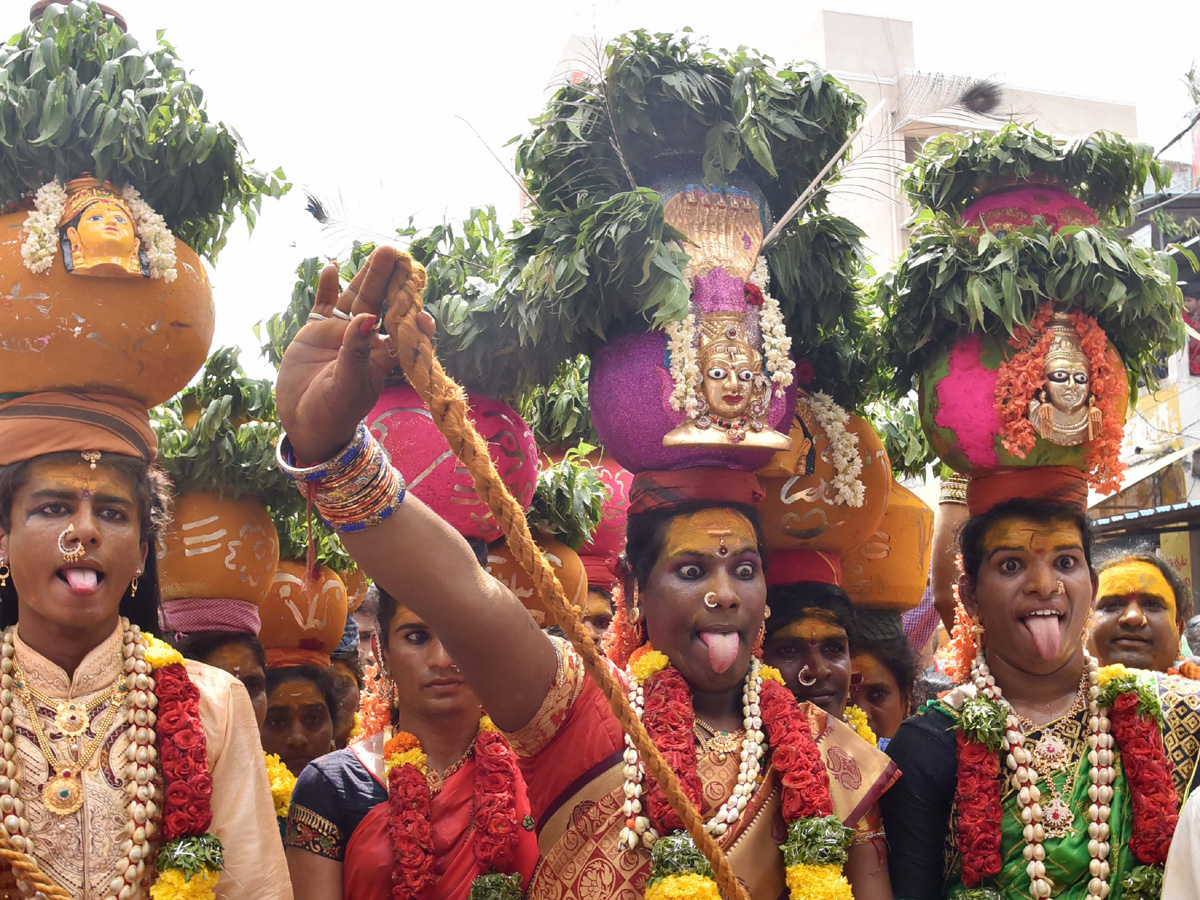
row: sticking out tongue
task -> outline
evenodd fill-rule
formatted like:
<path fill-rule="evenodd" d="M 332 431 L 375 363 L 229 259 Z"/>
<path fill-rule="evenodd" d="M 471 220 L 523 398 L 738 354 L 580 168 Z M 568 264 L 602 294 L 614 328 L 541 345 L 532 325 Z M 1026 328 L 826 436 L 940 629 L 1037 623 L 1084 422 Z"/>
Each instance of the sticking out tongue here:
<path fill-rule="evenodd" d="M 73 592 L 83 594 L 90 594 L 96 590 L 98 583 L 98 574 L 95 570 L 83 568 L 71 568 L 62 570 L 62 575 Z"/>
<path fill-rule="evenodd" d="M 739 636 L 735 633 L 725 633 L 701 632 L 699 636 L 708 649 L 710 664 L 715 672 L 722 673 L 730 668 L 736 660 L 739 648 Z"/>
<path fill-rule="evenodd" d="M 1057 657 L 1061 642 L 1061 619 L 1057 616 L 1036 615 L 1023 618 L 1025 625 L 1030 632 L 1039 653 L 1043 660 L 1050 661 Z"/>

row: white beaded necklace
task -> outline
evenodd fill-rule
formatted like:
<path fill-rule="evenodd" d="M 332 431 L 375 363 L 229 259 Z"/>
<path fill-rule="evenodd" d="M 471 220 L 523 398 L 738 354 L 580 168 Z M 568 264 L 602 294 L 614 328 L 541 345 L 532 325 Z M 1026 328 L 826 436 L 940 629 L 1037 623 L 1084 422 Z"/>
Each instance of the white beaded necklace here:
<path fill-rule="evenodd" d="M 1008 714 L 1002 748 L 1021 809 L 1025 847 L 1023 853 L 1031 882 L 1030 893 L 1035 898 L 1051 897 L 1054 882 L 1046 876 L 1044 840 L 1043 811 L 1037 786 L 1039 775 L 1032 767 L 1032 756 L 1027 747 L 1015 710 L 1005 698 L 990 672 L 981 646 L 972 665 L 972 680 L 979 693 L 1003 706 Z M 1088 724 L 1089 798 L 1088 819 L 1090 874 L 1088 900 L 1103 900 L 1111 893 L 1108 881 L 1112 869 L 1108 861 L 1110 847 L 1108 823 L 1115 776 L 1113 742 L 1107 708 L 1099 705 L 1098 663 L 1084 650 L 1087 672 L 1089 713 Z"/>
<path fill-rule="evenodd" d="M 705 825 L 705 831 L 717 838 L 723 835 L 739 818 L 757 787 L 761 760 L 766 748 L 759 701 L 762 686 L 761 663 L 753 658 L 743 686 L 743 707 L 745 735 L 741 743 L 738 780 L 731 794 Z M 645 769 L 632 740 L 626 734 L 624 758 L 624 811 L 627 822 L 633 820 L 632 828 L 627 824 L 621 831 L 618 847 L 634 851 L 640 845 L 650 848 L 660 837 L 648 818 L 644 815 L 641 801 Z M 640 722 L 644 711 L 644 695 L 642 683 L 631 677 L 629 693 L 630 702 Z"/>
<path fill-rule="evenodd" d="M 127 762 L 123 772 L 130 822 L 126 827 L 121 858 L 104 900 L 130 900 L 137 895 L 150 853 L 149 843 L 155 836 L 158 813 L 155 763 L 158 759 L 155 730 L 157 701 L 150 665 L 145 661 L 146 641 L 139 628 L 122 618 L 122 664 L 128 699 L 126 722 L 131 743 L 126 752 Z M 24 802 L 20 799 L 13 705 L 16 698 L 14 628 L 8 628 L 0 642 L 0 749 L 3 761 L 3 774 L 0 778 L 0 810 L 5 814 L 0 823 L 14 845 L 33 858 L 35 851 L 29 823 L 23 816 Z M 29 893 L 30 885 L 18 883 L 24 893 Z M 37 715 L 36 710 L 28 710 L 31 716 Z"/>

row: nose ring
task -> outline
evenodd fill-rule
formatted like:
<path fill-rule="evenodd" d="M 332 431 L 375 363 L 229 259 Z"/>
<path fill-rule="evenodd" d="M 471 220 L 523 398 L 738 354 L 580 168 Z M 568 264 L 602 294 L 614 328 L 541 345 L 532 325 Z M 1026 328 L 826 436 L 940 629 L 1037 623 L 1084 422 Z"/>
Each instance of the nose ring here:
<path fill-rule="evenodd" d="M 718 604 L 716 601 L 716 592 L 710 591 L 704 595 L 704 605 L 711 610 L 717 608 Z"/>
<path fill-rule="evenodd" d="M 1066 594 L 1064 582 L 1061 579 L 1057 580 L 1055 589 L 1053 593 L 1056 595 Z"/>
<path fill-rule="evenodd" d="M 810 674 L 810 666 L 806 664 L 800 671 L 798 674 L 798 681 L 802 686 L 809 687 L 815 684 L 818 678 Z"/>
<path fill-rule="evenodd" d="M 64 562 L 69 564 L 80 561 L 86 554 L 86 550 L 78 537 L 72 537 L 75 528 L 71 522 L 58 537 L 58 547 Z M 74 546 L 70 546 L 68 542 L 73 542 Z"/>

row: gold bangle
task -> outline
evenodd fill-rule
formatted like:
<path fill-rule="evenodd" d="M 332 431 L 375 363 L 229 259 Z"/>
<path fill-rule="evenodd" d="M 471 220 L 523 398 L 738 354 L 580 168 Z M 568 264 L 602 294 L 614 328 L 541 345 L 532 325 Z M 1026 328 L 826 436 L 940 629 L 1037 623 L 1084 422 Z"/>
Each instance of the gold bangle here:
<path fill-rule="evenodd" d="M 939 492 L 939 503 L 951 503 L 965 505 L 967 501 L 967 486 L 970 480 L 965 476 L 954 474 L 941 481 Z"/>

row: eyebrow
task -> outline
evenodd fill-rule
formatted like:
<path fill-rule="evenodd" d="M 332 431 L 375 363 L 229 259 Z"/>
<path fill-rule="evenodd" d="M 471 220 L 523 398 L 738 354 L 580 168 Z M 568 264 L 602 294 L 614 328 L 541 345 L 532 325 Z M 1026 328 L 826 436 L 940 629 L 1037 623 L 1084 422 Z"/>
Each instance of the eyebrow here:
<path fill-rule="evenodd" d="M 1029 550 L 1029 546 L 1004 546 L 993 549 L 988 557 L 989 559 L 1000 553 L 1007 552 L 1025 552 Z M 1052 548 L 1052 552 L 1060 552 L 1066 550 L 1078 550 L 1082 552 L 1083 548 L 1081 544 L 1077 543 L 1070 543 L 1056 546 Z"/>
<path fill-rule="evenodd" d="M 709 556 L 714 554 L 713 550 L 690 549 L 684 549 L 674 552 L 673 556 L 685 556 L 689 555 L 698 556 Z M 728 547 L 729 555 L 740 554 L 750 552 L 758 553 L 757 545 L 746 544 L 742 548 Z"/>
<path fill-rule="evenodd" d="M 78 499 L 79 493 L 52 488 L 48 488 L 33 492 L 30 496 L 31 500 L 51 499 L 66 500 Z M 132 506 L 134 501 L 130 498 L 109 494 L 93 494 L 93 498 L 96 502 Z"/>

